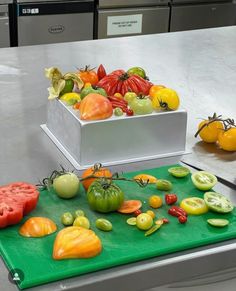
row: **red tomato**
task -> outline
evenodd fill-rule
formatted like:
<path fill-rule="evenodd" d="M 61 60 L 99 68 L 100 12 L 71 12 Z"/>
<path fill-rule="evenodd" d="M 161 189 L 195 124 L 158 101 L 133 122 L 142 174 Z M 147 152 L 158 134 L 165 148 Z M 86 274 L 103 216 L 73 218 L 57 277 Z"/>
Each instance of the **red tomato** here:
<path fill-rule="evenodd" d="M 153 84 L 137 75 L 129 75 L 123 70 L 117 70 L 107 75 L 98 82 L 97 86 L 102 87 L 106 91 L 108 95 L 113 95 L 116 93 L 120 93 L 124 96 L 126 92 L 134 92 L 137 94 L 141 94 L 148 95 L 149 93 L 150 88 Z"/>
<path fill-rule="evenodd" d="M 6 227 L 6 226 L 18 223 L 22 219 L 23 215 L 27 215 L 30 212 L 36 207 L 39 195 L 39 193 L 36 186 L 23 182 L 18 182 L 16 183 L 12 183 L 5 186 L 0 187 L 0 228 Z"/>

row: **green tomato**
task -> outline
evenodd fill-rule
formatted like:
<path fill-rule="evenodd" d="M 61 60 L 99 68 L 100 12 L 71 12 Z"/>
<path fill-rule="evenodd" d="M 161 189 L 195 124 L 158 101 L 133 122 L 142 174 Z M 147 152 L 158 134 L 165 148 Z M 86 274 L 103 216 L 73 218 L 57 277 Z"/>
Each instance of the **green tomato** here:
<path fill-rule="evenodd" d="M 72 91 L 74 87 L 74 81 L 72 79 L 68 79 L 66 80 L 65 81 L 65 85 L 63 89 L 60 93 L 60 96 L 64 95 L 66 93 L 72 92 Z"/>
<path fill-rule="evenodd" d="M 191 177 L 192 181 L 196 188 L 203 191 L 207 191 L 214 187 L 217 182 L 217 177 L 214 175 L 208 172 L 204 171 L 198 171 L 194 173 L 193 173 Z"/>
<path fill-rule="evenodd" d="M 82 227 L 88 229 L 90 228 L 90 223 L 88 219 L 89 218 L 87 218 L 84 216 L 79 216 L 77 217 L 76 217 L 73 223 L 73 226 L 77 226 Z"/>
<path fill-rule="evenodd" d="M 61 217 L 61 221 L 64 226 L 70 226 L 72 225 L 74 221 L 74 218 L 72 214 L 73 213 L 68 212 L 64 213 Z"/>
<path fill-rule="evenodd" d="M 179 167 L 172 167 L 168 169 L 168 171 L 171 175 L 175 177 L 180 178 L 187 176 L 190 172 L 191 171 L 187 168 L 182 166 L 177 166 Z"/>
<path fill-rule="evenodd" d="M 83 210 L 79 209 L 74 212 L 74 216 L 75 218 L 79 216 L 85 216 L 85 214 Z"/>
<path fill-rule="evenodd" d="M 133 67 L 131 68 L 126 72 L 130 75 L 137 75 L 143 78 L 146 78 L 146 73 L 144 69 L 140 67 Z"/>
<path fill-rule="evenodd" d="M 137 96 L 138 95 L 134 92 L 128 92 L 126 93 L 125 94 L 123 98 L 128 102 L 129 105 Z"/>
<path fill-rule="evenodd" d="M 158 179 L 156 183 L 156 186 L 158 190 L 165 191 L 170 191 L 172 188 L 172 183 L 170 181 L 162 179 Z"/>
<path fill-rule="evenodd" d="M 57 177 L 53 180 L 53 188 L 58 196 L 61 198 L 67 199 L 75 197 L 78 193 L 79 191 L 79 187 L 80 183 L 78 177 L 73 173 L 68 173 L 70 172 L 67 173 Z"/>
<path fill-rule="evenodd" d="M 96 179 L 89 187 L 87 191 L 87 195 L 88 203 L 93 210 L 104 213 L 115 211 L 120 208 L 124 200 L 124 194 L 123 192 L 116 184 L 105 181 L 102 179 Z"/>
<path fill-rule="evenodd" d="M 204 200 L 209 209 L 215 212 L 222 213 L 227 213 L 231 212 L 234 208 L 234 207 L 231 201 L 222 194 L 214 192 L 206 192 L 204 195 Z"/>
<path fill-rule="evenodd" d="M 96 93 L 102 95 L 106 97 L 107 95 L 106 91 L 102 88 L 101 88 L 94 86 L 88 86 L 90 87 L 83 88 L 80 94 L 82 100 L 85 96 L 86 96 L 91 93 Z"/>
<path fill-rule="evenodd" d="M 123 112 L 121 108 L 120 107 L 116 107 L 114 110 L 115 117 L 116 116 L 122 116 L 123 114 Z"/>
<path fill-rule="evenodd" d="M 101 218 L 100 218 L 96 220 L 95 224 L 97 228 L 103 231 L 111 231 L 112 229 L 112 224 L 109 220 Z"/>
<path fill-rule="evenodd" d="M 153 224 L 153 219 L 149 214 L 145 213 L 142 213 L 138 215 L 136 219 L 136 225 L 139 229 L 143 230 L 147 230 L 151 228 Z"/>
<path fill-rule="evenodd" d="M 134 114 L 138 115 L 142 115 L 149 114 L 153 112 L 153 109 L 151 100 L 147 96 L 141 97 L 138 96 L 129 104 L 131 109 L 133 110 Z"/>

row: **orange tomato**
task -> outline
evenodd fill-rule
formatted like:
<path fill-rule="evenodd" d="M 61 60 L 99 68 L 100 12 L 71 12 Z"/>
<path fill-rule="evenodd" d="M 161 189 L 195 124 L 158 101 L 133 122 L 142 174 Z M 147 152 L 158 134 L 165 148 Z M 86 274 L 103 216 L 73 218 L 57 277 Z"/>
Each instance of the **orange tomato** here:
<path fill-rule="evenodd" d="M 121 98 L 123 98 L 123 95 L 120 93 L 115 93 L 114 96 Z"/>
<path fill-rule="evenodd" d="M 223 126 L 222 122 L 218 121 L 213 121 L 215 122 L 210 123 L 203 128 L 199 133 L 200 138 L 205 142 L 210 143 L 214 143 L 217 141 L 219 133 L 222 131 L 223 127 Z M 209 120 L 204 120 L 198 124 L 198 130 L 203 126 L 209 122 Z"/>
<path fill-rule="evenodd" d="M 155 96 L 156 92 L 163 88 L 165 88 L 165 86 L 163 85 L 155 85 L 151 86 L 151 87 L 149 91 L 149 94 L 151 100 L 154 96 Z"/>
<path fill-rule="evenodd" d="M 89 69 L 89 66 L 86 66 L 85 69 L 80 69 L 78 73 L 79 77 L 81 78 L 84 83 L 84 84 L 89 83 L 92 85 L 96 85 L 97 84 L 99 80 L 98 79 L 97 73 L 92 69 Z"/>
<path fill-rule="evenodd" d="M 99 178 L 100 177 L 112 177 L 112 174 L 109 169 L 103 167 L 99 164 L 95 164 L 94 166 L 85 170 L 82 175 L 82 179 L 83 179 L 91 175 L 92 175 Z M 81 182 L 86 191 L 89 187 L 95 180 L 97 178 L 89 178 L 87 179 L 86 179 Z"/>
<path fill-rule="evenodd" d="M 121 206 L 117 211 L 120 213 L 126 214 L 133 213 L 142 207 L 142 202 L 139 200 L 125 200 Z"/>
<path fill-rule="evenodd" d="M 149 206 L 151 206 L 153 208 L 160 208 L 162 206 L 163 202 L 161 197 L 157 195 L 152 195 L 149 199 Z"/>
<path fill-rule="evenodd" d="M 236 127 L 232 127 L 226 130 L 221 130 L 218 135 L 218 143 L 221 149 L 228 151 L 236 151 Z"/>
<path fill-rule="evenodd" d="M 19 232 L 22 236 L 29 237 L 42 237 L 50 234 L 56 231 L 57 230 L 57 226 L 56 225 L 51 219 L 44 217 L 31 217 L 22 225 L 19 231 Z"/>

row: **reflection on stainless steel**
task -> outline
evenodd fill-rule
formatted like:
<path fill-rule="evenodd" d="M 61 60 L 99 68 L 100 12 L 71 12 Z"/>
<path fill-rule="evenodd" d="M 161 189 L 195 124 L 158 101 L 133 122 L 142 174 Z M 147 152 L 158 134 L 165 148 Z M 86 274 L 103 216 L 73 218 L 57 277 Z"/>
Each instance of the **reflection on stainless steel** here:
<path fill-rule="evenodd" d="M 236 44 L 236 27 L 213 29 L 112 39 L 45 45 L 20 48 L 0 49 L 0 62 L 1 66 L 20 70 L 21 74 L 0 74 L 1 93 L 0 104 L 0 183 L 4 184 L 12 181 L 23 180 L 35 183 L 41 178 L 46 176 L 61 164 L 66 168 L 73 168 L 67 160 L 43 132 L 40 127 L 46 120 L 47 90 L 49 86 L 48 80 L 44 77 L 44 67 L 57 66 L 65 73 L 88 64 L 97 66 L 102 62 L 108 72 L 118 68 L 128 69 L 133 66 L 142 66 L 154 84 L 163 84 L 176 90 L 181 98 L 181 106 L 188 111 L 187 136 L 187 147 L 193 152 L 184 157 L 183 161 L 205 170 L 210 171 L 234 184 L 236 163 L 235 153 L 227 153 L 210 146 L 203 146 L 199 139 L 193 138 L 200 118 L 204 118 L 215 112 L 226 117 L 236 118 L 235 114 L 236 102 L 235 96 L 236 62 L 235 48 Z M 220 243 L 143 261 L 139 263 L 130 264 L 42 286 L 31 289 L 37 291 L 60 290 L 61 286 L 65 286 L 71 290 L 112 290 L 116 291 L 144 290 L 184 280 L 225 269 L 232 269 L 236 267 L 235 257 L 236 253 L 235 239 Z M 6 291 L 17 290 L 16 286 L 10 284 L 7 278 L 8 272 L 0 260 L 0 280 Z M 236 191 L 219 183 L 215 189 L 229 196 L 235 204 Z M 200 257 L 198 251 L 202 252 Z"/>

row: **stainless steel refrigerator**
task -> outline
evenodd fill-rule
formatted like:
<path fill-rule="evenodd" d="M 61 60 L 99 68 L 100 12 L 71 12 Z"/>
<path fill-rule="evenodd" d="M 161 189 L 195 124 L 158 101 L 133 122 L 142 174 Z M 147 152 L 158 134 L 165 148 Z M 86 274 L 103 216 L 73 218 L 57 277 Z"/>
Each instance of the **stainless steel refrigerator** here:
<path fill-rule="evenodd" d="M 151 34 L 163 32 L 168 32 L 169 20 L 169 13 L 170 9 L 168 5 L 169 0 L 111 0 L 113 1 L 105 0 L 98 0 L 96 12 L 96 38 L 110 38 L 115 37 L 136 35 L 147 34 Z"/>
<path fill-rule="evenodd" d="M 170 16 L 170 31 L 179 31 L 197 29 L 216 27 L 225 26 L 236 25 L 236 4 L 232 1 L 202 0 L 172 0 L 170 3 L 171 9 Z"/>
<path fill-rule="evenodd" d="M 93 39 L 94 6 L 94 0 L 82 0 L 70 1 L 64 0 L 59 1 L 47 0 L 17 0 L 16 18 L 17 28 L 17 41 L 16 45 L 20 46 L 27 45 L 45 44 L 85 40 L 89 40 Z"/>
<path fill-rule="evenodd" d="M 10 45 L 10 24 L 9 9 L 9 5 L 13 2 L 9 0 L 0 0 L 0 48 L 5 47 L 9 47 Z"/>

